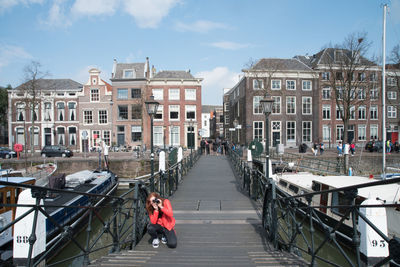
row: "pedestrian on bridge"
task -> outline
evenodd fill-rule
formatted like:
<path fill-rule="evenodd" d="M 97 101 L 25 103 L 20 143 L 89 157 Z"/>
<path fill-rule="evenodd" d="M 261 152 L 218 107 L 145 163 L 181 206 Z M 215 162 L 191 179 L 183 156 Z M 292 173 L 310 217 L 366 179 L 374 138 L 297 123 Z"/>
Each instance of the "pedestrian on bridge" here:
<path fill-rule="evenodd" d="M 158 248 L 160 241 L 161 236 L 161 242 L 166 245 L 170 248 L 176 248 L 177 244 L 177 240 L 176 233 L 174 228 L 175 224 L 175 219 L 173 216 L 173 212 L 171 204 L 169 200 L 161 197 L 158 193 L 153 192 L 148 195 L 146 202 L 146 209 L 148 212 L 150 219 L 150 223 L 147 228 L 147 231 L 152 238 L 153 239 L 152 244 L 154 248 Z"/>

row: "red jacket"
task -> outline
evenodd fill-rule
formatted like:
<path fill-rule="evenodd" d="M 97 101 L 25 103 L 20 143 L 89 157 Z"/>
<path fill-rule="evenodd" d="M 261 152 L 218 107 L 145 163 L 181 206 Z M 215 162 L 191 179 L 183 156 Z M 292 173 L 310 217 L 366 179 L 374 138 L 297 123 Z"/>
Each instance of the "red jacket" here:
<path fill-rule="evenodd" d="M 159 212 L 158 210 L 154 210 L 153 214 L 149 214 L 150 220 L 152 224 L 158 224 L 164 227 L 169 230 L 169 231 L 173 229 L 175 225 L 175 218 L 173 217 L 173 213 L 170 201 L 166 198 L 163 202 L 163 206 L 162 213 L 161 217 L 159 219 Z"/>

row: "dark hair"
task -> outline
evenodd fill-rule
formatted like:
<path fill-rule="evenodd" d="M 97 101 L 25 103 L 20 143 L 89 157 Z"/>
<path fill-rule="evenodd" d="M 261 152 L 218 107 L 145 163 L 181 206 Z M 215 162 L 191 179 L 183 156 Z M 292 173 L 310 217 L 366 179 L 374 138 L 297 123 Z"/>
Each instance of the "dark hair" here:
<path fill-rule="evenodd" d="M 165 199 L 160 197 L 159 193 L 153 192 L 149 194 L 146 200 L 146 210 L 147 210 L 149 214 L 153 214 L 154 213 L 154 209 L 150 200 L 153 196 L 158 199 L 160 199 L 163 203 Z"/>

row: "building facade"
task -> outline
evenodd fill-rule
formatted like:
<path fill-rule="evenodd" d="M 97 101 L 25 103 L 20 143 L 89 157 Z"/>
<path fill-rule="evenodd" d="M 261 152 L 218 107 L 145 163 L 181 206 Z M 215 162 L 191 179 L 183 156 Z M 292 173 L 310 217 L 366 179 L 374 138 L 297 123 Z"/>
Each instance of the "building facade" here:
<path fill-rule="evenodd" d="M 44 145 L 65 145 L 75 151 L 79 151 L 79 137 L 78 133 L 79 123 L 79 105 L 78 94 L 82 92 L 83 85 L 70 79 L 39 79 L 41 80 L 29 81 L 13 89 L 8 90 L 9 102 L 8 113 L 9 129 L 9 144 L 12 148 L 15 143 L 23 144 L 26 151 L 40 151 Z"/>
<path fill-rule="evenodd" d="M 102 140 L 109 146 L 111 146 L 112 128 L 112 86 L 108 83 L 101 79 L 99 70 L 95 68 L 89 69 L 89 78 L 87 82 L 83 87 L 83 91 L 78 94 L 79 112 L 79 134 L 80 138 L 79 147 L 79 151 L 84 152 L 90 151 L 94 148 L 102 147 Z"/>
<path fill-rule="evenodd" d="M 161 71 L 157 73 L 152 69 L 153 76 L 148 82 L 146 96 L 148 100 L 152 94 L 159 105 L 157 113 L 154 117 L 154 126 L 153 131 L 154 141 L 154 145 L 159 147 L 168 146 L 182 146 L 188 148 L 193 147 L 194 149 L 198 147 L 200 138 L 199 131 L 201 128 L 201 87 L 202 78 L 194 78 L 190 71 Z M 145 118 L 145 128 L 150 129 L 150 124 L 149 117 L 146 113 Z M 145 135 L 144 140 L 145 144 L 150 144 L 150 135 Z"/>

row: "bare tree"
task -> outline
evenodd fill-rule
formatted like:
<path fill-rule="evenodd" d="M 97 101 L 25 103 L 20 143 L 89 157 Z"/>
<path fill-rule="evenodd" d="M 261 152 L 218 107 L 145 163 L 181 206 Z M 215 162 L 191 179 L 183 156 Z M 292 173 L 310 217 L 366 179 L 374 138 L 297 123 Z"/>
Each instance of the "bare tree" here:
<path fill-rule="evenodd" d="M 42 90 L 40 83 L 42 79 L 49 75 L 47 72 L 42 72 L 42 66 L 38 61 L 33 61 L 25 67 L 24 70 L 24 83 L 16 88 L 17 94 L 25 96 L 19 101 L 23 103 L 25 110 L 26 118 L 28 118 L 27 114 L 30 114 L 29 143 L 32 156 L 34 152 L 34 147 L 35 123 L 39 118 L 39 112 L 43 95 Z M 25 154 L 27 151 L 27 145 L 28 143 L 27 136 L 25 133 Z M 25 123 L 24 124 L 24 128 L 26 132 Z M 24 122 L 27 120 L 24 118 Z"/>
<path fill-rule="evenodd" d="M 346 37 L 343 43 L 335 46 L 334 48 L 326 49 L 327 53 L 324 59 L 328 67 L 329 76 L 328 80 L 334 94 L 338 114 L 343 122 L 344 129 L 343 136 L 343 142 L 349 140 L 348 132 L 349 120 L 355 118 L 356 107 L 366 103 L 375 95 L 370 96 L 370 88 L 377 85 L 378 79 L 377 73 L 371 72 L 376 65 L 365 57 L 371 43 L 366 40 L 366 33 L 354 33 Z"/>

